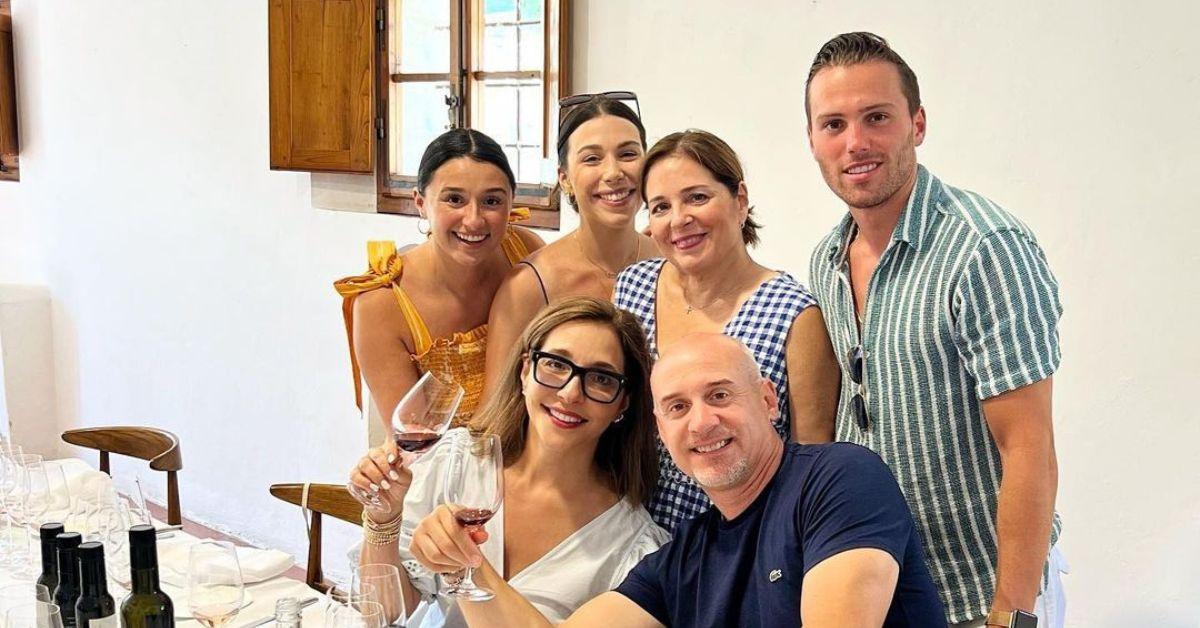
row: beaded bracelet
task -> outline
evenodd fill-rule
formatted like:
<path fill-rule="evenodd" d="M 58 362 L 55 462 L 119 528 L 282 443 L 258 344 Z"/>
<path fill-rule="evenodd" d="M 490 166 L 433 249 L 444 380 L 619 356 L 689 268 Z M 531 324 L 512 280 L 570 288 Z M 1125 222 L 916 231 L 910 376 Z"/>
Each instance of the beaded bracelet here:
<path fill-rule="evenodd" d="M 372 520 L 364 509 L 362 518 L 364 533 L 364 542 L 371 545 L 387 545 L 395 542 L 398 538 L 402 520 L 402 516 L 398 516 L 391 521 L 380 524 Z"/>

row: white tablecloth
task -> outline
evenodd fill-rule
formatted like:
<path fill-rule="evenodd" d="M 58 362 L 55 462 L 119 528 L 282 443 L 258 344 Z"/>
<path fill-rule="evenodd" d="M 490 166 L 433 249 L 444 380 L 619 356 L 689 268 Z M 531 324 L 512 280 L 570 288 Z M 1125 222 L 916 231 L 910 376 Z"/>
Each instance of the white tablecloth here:
<path fill-rule="evenodd" d="M 281 574 L 294 565 L 294 559 L 275 550 L 266 550 L 254 548 L 238 548 L 239 558 L 248 567 L 243 569 L 247 580 L 245 587 L 250 604 L 242 609 L 230 626 L 235 628 L 262 618 L 273 617 L 276 600 L 289 596 L 301 599 L 318 598 L 318 602 L 308 607 L 303 614 L 303 626 L 321 626 L 324 610 L 324 601 L 319 593 L 302 582 L 280 575 L 250 583 L 257 568 L 259 575 Z M 180 530 L 159 536 L 160 578 L 162 589 L 174 600 L 176 619 L 190 625 L 200 625 L 190 618 L 186 602 L 186 573 L 189 547 L 201 540 Z M 84 461 L 75 458 L 47 462 L 61 466 L 69 488 L 74 495 L 94 494 L 98 483 L 106 481 L 107 477 Z M 128 591 L 110 578 L 109 591 L 119 604 Z M 7 584 L 18 580 L 10 570 L 0 568 L 0 585 Z M 40 562 L 40 546 L 35 534 L 31 541 L 31 550 L 35 560 Z M 48 513 L 45 521 L 56 521 L 55 513 Z M 165 527 L 164 523 L 156 521 L 156 527 Z"/>

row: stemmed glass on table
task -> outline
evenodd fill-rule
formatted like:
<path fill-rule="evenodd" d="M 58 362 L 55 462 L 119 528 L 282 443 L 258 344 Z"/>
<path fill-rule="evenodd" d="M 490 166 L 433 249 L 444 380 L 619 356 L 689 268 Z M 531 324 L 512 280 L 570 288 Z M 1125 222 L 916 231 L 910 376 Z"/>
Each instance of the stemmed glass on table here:
<path fill-rule="evenodd" d="M 448 459 L 444 489 L 444 502 L 451 510 L 457 522 L 469 532 L 479 529 L 496 514 L 503 500 L 503 472 L 504 468 L 501 441 L 498 435 L 489 435 L 472 441 Z M 445 593 L 458 598 L 471 601 L 485 601 L 494 598 L 494 592 L 477 586 L 473 581 L 473 568 L 467 568 L 462 579 L 452 584 Z"/>
<path fill-rule="evenodd" d="M 360 601 L 380 603 L 387 621 L 386 625 L 397 626 L 405 625 L 407 616 L 401 580 L 400 568 L 395 565 L 382 563 L 372 563 L 356 566 L 353 571 L 351 586 L 351 596 L 361 596 Z"/>
<path fill-rule="evenodd" d="M 188 605 L 193 617 L 203 625 L 212 628 L 223 626 L 230 622 L 240 611 L 244 597 L 244 583 L 235 547 L 229 542 L 205 540 L 191 547 L 189 555 L 188 584 Z"/>
<path fill-rule="evenodd" d="M 5 628 L 64 628 L 60 607 L 55 604 L 38 600 L 34 602 L 15 607 L 5 613 L 4 618 Z"/>
<path fill-rule="evenodd" d="M 410 464 L 434 446 L 447 430 L 460 404 L 464 394 L 463 388 L 455 383 L 441 380 L 431 372 L 426 372 L 400 401 L 391 417 L 392 437 L 406 463 Z M 347 485 L 351 494 L 367 508 L 380 512 L 390 512 L 389 508 L 378 494 L 378 490 L 363 490 L 351 483 Z"/>

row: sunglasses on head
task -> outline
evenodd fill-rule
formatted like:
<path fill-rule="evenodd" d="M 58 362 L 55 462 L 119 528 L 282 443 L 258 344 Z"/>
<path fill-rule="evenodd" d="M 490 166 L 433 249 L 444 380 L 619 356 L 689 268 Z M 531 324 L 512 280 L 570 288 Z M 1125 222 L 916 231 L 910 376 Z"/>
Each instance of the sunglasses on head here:
<path fill-rule="evenodd" d="M 598 97 L 604 97 L 609 99 L 628 103 L 632 101 L 632 107 L 640 120 L 641 116 L 640 107 L 637 96 L 633 91 L 608 91 L 599 93 L 579 94 L 564 97 L 559 100 L 559 121 L 560 125 L 570 111 L 579 106 L 589 102 Z M 559 149 L 566 138 L 560 138 Z"/>

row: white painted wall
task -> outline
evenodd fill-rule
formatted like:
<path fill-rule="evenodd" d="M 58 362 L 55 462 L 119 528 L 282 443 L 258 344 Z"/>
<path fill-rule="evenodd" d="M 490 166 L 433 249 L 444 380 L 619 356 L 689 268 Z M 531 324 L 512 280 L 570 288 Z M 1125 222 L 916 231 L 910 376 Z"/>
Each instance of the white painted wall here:
<path fill-rule="evenodd" d="M 706 127 L 728 140 L 747 161 L 750 192 L 766 228 L 760 259 L 804 277 L 812 244 L 841 216 L 838 203 L 822 182 L 805 144 L 802 83 L 814 50 L 837 31 L 868 29 L 888 36 L 920 76 L 930 124 L 921 160 L 950 183 L 981 191 L 1007 206 L 1036 230 L 1062 286 L 1064 364 L 1057 378 L 1056 409 L 1064 547 L 1075 571 L 1067 581 L 1072 626 L 1194 626 L 1200 610 L 1200 485 L 1192 465 L 1200 425 L 1187 392 L 1197 376 L 1197 252 L 1200 221 L 1193 210 L 1200 48 L 1190 30 L 1198 16 L 1185 2 L 965 4 L 763 0 L 735 5 L 719 0 L 579 0 L 577 17 L 577 85 L 580 90 L 637 90 L 652 137 L 688 126 Z M 207 3 L 14 1 L 25 150 L 20 184 L 0 184 L 0 280 L 46 284 L 53 295 L 58 426 L 151 422 L 179 432 L 185 445 L 184 512 L 269 544 L 302 553 L 300 517 L 266 496 L 267 483 L 305 479 L 339 481 L 359 450 L 364 426 L 356 422 L 334 277 L 361 270 L 364 240 L 384 236 L 415 242 L 415 225 L 405 219 L 313 209 L 308 175 L 268 171 L 266 3 L 229 0 Z"/>

